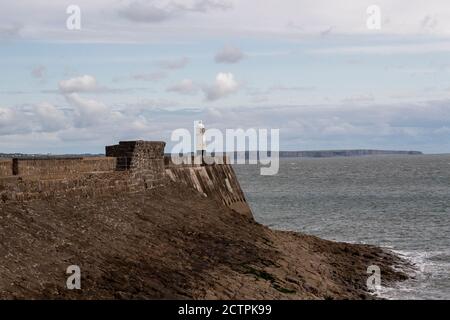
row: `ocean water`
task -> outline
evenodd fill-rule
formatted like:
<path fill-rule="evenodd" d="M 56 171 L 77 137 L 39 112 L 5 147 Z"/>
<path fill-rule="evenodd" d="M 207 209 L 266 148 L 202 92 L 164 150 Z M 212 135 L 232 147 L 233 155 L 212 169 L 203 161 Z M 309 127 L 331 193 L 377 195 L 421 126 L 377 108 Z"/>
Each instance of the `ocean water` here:
<path fill-rule="evenodd" d="M 315 235 L 330 240 L 378 245 L 392 250 L 412 261 L 417 268 L 414 278 L 401 283 L 392 288 L 384 288 L 379 292 L 382 297 L 394 299 L 450 299 L 450 155 L 438 155 L 406 156 L 402 155 L 341 158 L 285 158 L 280 160 L 280 170 L 277 176 L 260 176 L 258 166 L 246 165 L 235 165 L 235 170 L 252 208 L 257 221 L 276 229 L 297 231 Z"/>

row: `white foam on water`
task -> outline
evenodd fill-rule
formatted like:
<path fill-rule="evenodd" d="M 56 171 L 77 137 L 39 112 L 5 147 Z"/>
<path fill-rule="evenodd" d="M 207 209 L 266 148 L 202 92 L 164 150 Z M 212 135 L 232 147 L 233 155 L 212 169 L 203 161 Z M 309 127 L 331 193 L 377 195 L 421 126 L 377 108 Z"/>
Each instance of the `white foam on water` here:
<path fill-rule="evenodd" d="M 441 281 L 448 281 L 450 273 L 450 250 L 432 251 L 412 251 L 392 250 L 392 252 L 412 263 L 416 270 L 402 268 L 401 271 L 406 272 L 411 278 L 405 281 L 397 283 L 392 287 L 382 287 L 374 293 L 375 295 L 382 298 L 396 300 L 398 299 L 402 300 L 407 299 L 415 300 L 432 299 L 449 299 L 442 294 L 442 290 L 438 287 Z"/>

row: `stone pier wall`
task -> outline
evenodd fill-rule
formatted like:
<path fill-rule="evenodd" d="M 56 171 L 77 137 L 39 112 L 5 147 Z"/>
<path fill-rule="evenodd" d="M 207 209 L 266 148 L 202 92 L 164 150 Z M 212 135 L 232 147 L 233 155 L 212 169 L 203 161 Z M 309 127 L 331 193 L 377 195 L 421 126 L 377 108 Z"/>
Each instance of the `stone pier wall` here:
<path fill-rule="evenodd" d="M 0 203 L 10 201 L 26 201 L 36 199 L 46 199 L 70 197 L 76 199 L 104 195 L 110 195 L 119 194 L 125 192 L 132 192 L 136 191 L 133 185 L 129 181 L 127 173 L 109 172 L 100 172 L 96 173 L 89 173 L 77 175 L 73 175 L 63 178 L 57 177 L 41 179 L 32 176 L 28 177 L 14 176 L 0 178 Z"/>
<path fill-rule="evenodd" d="M 27 176 L 47 177 L 64 176 L 68 176 L 82 173 L 105 172 L 114 171 L 116 166 L 116 158 L 100 157 L 90 157 L 88 158 L 65 158 L 43 159 L 15 159 L 17 171 L 14 175 Z"/>
<path fill-rule="evenodd" d="M 165 142 L 125 141 L 113 146 L 106 146 L 106 157 L 27 159 L 0 159 L 0 204 L 10 201 L 25 201 L 35 199 L 65 197 L 69 196 L 79 198 L 103 195 L 112 195 L 127 192 L 140 192 L 166 185 L 171 181 L 196 190 L 206 197 L 212 198 L 237 212 L 252 217 L 251 212 L 232 167 L 228 164 L 226 158 L 216 159 L 215 164 L 207 165 L 197 161 L 191 164 L 178 165 L 173 163 L 169 157 L 164 157 Z"/>
<path fill-rule="evenodd" d="M 12 174 L 12 160 L 10 159 L 0 159 L 0 177 L 4 177 L 11 176 Z"/>
<path fill-rule="evenodd" d="M 164 167 L 164 154 L 165 142 L 128 141 L 124 141 L 115 146 L 106 146 L 106 157 L 115 157 L 117 160 L 117 166 L 116 168 L 119 172 L 125 170 L 130 172 L 130 178 L 137 188 L 149 189 L 164 184 L 165 176 Z"/>
<path fill-rule="evenodd" d="M 183 184 L 193 188 L 206 197 L 212 198 L 224 204 L 237 212 L 247 216 L 252 217 L 252 213 L 233 169 L 230 164 L 222 164 L 199 166 L 171 166 L 166 168 L 166 173 L 173 182 Z"/>
<path fill-rule="evenodd" d="M 252 212 L 246 200 L 237 178 L 227 156 L 204 157 L 203 162 L 200 156 L 189 156 L 177 158 L 175 162 L 169 154 L 165 158 L 165 173 L 173 182 L 187 186 L 196 190 L 206 197 L 212 198 L 220 202 L 241 214 L 252 217 Z"/>

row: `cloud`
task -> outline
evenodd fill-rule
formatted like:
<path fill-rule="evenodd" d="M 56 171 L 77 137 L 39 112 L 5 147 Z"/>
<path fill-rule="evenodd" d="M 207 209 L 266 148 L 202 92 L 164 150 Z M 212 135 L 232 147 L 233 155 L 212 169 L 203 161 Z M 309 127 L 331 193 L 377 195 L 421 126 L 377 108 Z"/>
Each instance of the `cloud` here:
<path fill-rule="evenodd" d="M 174 59 L 170 60 L 170 59 L 167 60 L 163 60 L 159 62 L 159 65 L 161 68 L 173 70 L 177 69 L 181 69 L 185 67 L 189 64 L 190 60 L 190 59 L 186 57 L 183 57 L 179 59 Z"/>
<path fill-rule="evenodd" d="M 67 126 L 67 119 L 64 113 L 53 105 L 47 102 L 38 103 L 34 108 L 33 112 L 35 115 L 41 128 L 41 131 L 46 132 L 54 132 L 62 129 Z"/>
<path fill-rule="evenodd" d="M 19 105 L 12 107 L 0 107 L 0 136 L 8 136 L 9 138 L 0 140 L 2 151 L 18 152 L 19 144 L 23 152 L 30 152 L 34 151 L 46 153 L 56 149 L 65 150 L 64 152 L 78 152 L 70 148 L 75 144 L 80 147 L 79 152 L 89 152 L 89 145 L 100 153 L 98 148 L 114 141 L 136 139 L 151 139 L 148 134 L 152 134 L 155 138 L 160 135 L 158 124 L 149 120 L 148 105 L 139 107 L 131 107 L 121 104 L 111 107 L 100 101 L 83 97 L 76 91 L 85 92 L 95 88 L 101 92 L 101 88 L 93 85 L 92 76 L 62 80 L 59 91 L 65 99 L 66 104 L 63 108 L 47 102 L 43 102 L 32 105 Z M 7 139 L 9 143 L 3 143 Z"/>
<path fill-rule="evenodd" d="M 174 17 L 177 13 L 169 7 L 158 7 L 150 3 L 145 3 L 141 1 L 135 1 L 120 9 L 118 14 L 129 20 L 139 22 L 145 22 L 152 23 L 164 21 Z"/>
<path fill-rule="evenodd" d="M 366 11 L 371 2 L 353 0 L 343 7 L 338 1 L 318 0 L 311 3 L 305 0 L 247 0 L 243 1 L 231 0 L 122 0 L 118 1 L 102 0 L 89 1 L 79 0 L 83 12 L 89 12 L 87 24 L 92 25 L 92 21 L 101 21 L 87 32 L 73 33 L 61 27 L 61 5 L 56 1 L 37 1 L 25 0 L 2 3 L 2 9 L 0 13 L 0 38 L 7 37 L 45 41 L 49 40 L 77 42 L 152 43 L 156 41 L 169 41 L 204 40 L 206 36 L 213 39 L 223 38 L 230 39 L 238 37 L 267 39 L 267 37 L 286 40 L 295 40 L 308 35 L 320 38 L 320 33 L 333 26 L 331 36 L 348 35 L 354 36 L 379 34 L 383 36 L 414 36 L 426 34 L 430 31 L 435 35 L 446 37 L 450 36 L 450 8 L 446 0 L 434 0 L 430 1 L 416 0 L 407 1 L 377 0 L 382 12 L 382 29 L 376 32 L 367 28 L 366 23 L 367 16 Z"/>
<path fill-rule="evenodd" d="M 74 117 L 75 126 L 79 128 L 84 128 L 96 125 L 104 121 L 107 121 L 109 116 L 109 111 L 108 107 L 104 104 L 95 100 L 83 98 L 76 93 L 72 93 L 65 95 L 66 100 L 74 107 L 75 114 Z"/>
<path fill-rule="evenodd" d="M 259 107 L 210 108 L 191 110 L 177 110 L 159 109 L 154 111 L 147 108 L 129 108 L 126 104 L 119 110 L 114 111 L 97 101 L 81 99 L 75 94 L 70 94 L 72 108 L 59 108 L 46 103 L 36 106 L 0 107 L 0 135 L 10 137 L 0 140 L 2 151 L 16 151 L 19 142 L 23 152 L 34 150 L 47 153 L 51 148 L 58 148 L 67 152 L 89 152 L 93 150 L 102 151 L 104 145 L 126 139 L 162 139 L 168 142 L 167 150 L 171 148 L 170 135 L 174 128 L 191 128 L 193 120 L 203 119 L 207 127 L 224 130 L 228 128 L 279 128 L 281 137 L 281 150 L 308 150 L 358 148 L 414 149 L 429 152 L 450 152 L 450 145 L 448 140 L 450 112 L 448 100 L 435 101 L 413 104 L 345 104 L 329 106 L 321 105 L 302 105 L 288 106 L 278 105 Z M 84 113 L 85 117 L 98 118 L 98 122 L 83 126 L 76 126 L 83 111 L 78 110 L 89 106 L 88 110 L 97 110 L 92 113 Z M 38 114 L 45 116 L 56 112 L 61 118 L 52 120 L 39 118 Z M 60 128 L 47 126 L 51 121 L 64 123 Z M 42 134 L 46 131 L 53 135 Z M 12 138 L 16 143 L 10 143 Z"/>
<path fill-rule="evenodd" d="M 4 107 L 0 107 L 0 134 L 3 135 L 7 135 L 17 133 L 22 131 L 18 126 L 17 128 L 17 124 L 20 123 L 19 118 L 16 113 L 14 109 Z"/>
<path fill-rule="evenodd" d="M 232 73 L 219 73 L 216 77 L 215 83 L 211 86 L 207 86 L 203 88 L 204 93 L 207 100 L 214 101 L 229 95 L 237 91 L 239 86 L 237 82 L 236 82 Z"/>
<path fill-rule="evenodd" d="M 166 91 L 171 92 L 175 92 L 180 94 L 189 95 L 195 94 L 197 93 L 199 89 L 197 85 L 195 84 L 193 80 L 189 79 L 185 79 L 180 82 L 167 88 Z"/>
<path fill-rule="evenodd" d="M 231 2 L 223 0 L 197 0 L 179 1 L 173 0 L 165 1 L 149 0 L 145 1 L 142 0 L 138 1 L 134 1 L 123 7 L 118 10 L 119 15 L 131 21 L 147 23 L 157 23 L 172 19 L 190 13 L 206 13 L 215 10 L 226 10 L 232 8 Z"/>
<path fill-rule="evenodd" d="M 49 133 L 58 131 L 64 128 L 68 125 L 68 122 L 64 112 L 47 102 L 44 102 L 33 105 L 25 105 L 13 107 L 0 107 L 0 135 L 9 135 L 26 134 L 34 132 L 37 133 Z"/>
<path fill-rule="evenodd" d="M 449 100 L 443 100 L 412 104 L 368 104 L 364 103 L 351 105 L 345 104 L 329 106 L 321 105 L 273 106 L 245 108 L 223 108 L 218 111 L 208 112 L 203 118 L 207 127 L 223 129 L 236 127 L 237 122 L 241 128 L 280 128 L 282 149 L 305 150 L 360 148 L 416 149 L 431 152 L 441 152 L 450 151 L 450 144 L 448 140 L 448 121 L 450 114 L 448 107 Z"/>
<path fill-rule="evenodd" d="M 215 59 L 216 63 L 226 63 L 231 64 L 236 63 L 242 60 L 245 56 L 244 54 L 239 48 L 231 46 L 226 46 L 220 50 L 215 56 Z"/>
<path fill-rule="evenodd" d="M 61 92 L 65 93 L 82 92 L 95 91 L 97 88 L 97 83 L 96 78 L 90 75 L 83 75 L 83 76 L 72 78 L 67 80 L 63 80 L 59 82 L 59 88 Z"/>
<path fill-rule="evenodd" d="M 142 88 L 112 88 L 104 86 L 100 86 L 97 81 L 95 77 L 91 75 L 84 75 L 82 76 L 76 77 L 65 80 L 61 80 L 59 83 L 59 92 L 63 94 L 78 93 L 86 92 L 107 93 L 115 93 L 133 92 Z M 150 81 L 154 81 L 160 79 L 166 75 L 154 74 L 136 74 L 131 76 L 130 78 L 136 80 Z M 43 90 L 42 93 L 55 93 L 58 91 L 52 90 Z M 118 81 L 122 80 L 121 78 L 117 78 L 113 81 Z"/>
<path fill-rule="evenodd" d="M 227 0 L 195 0 L 190 2 L 188 1 L 184 1 L 184 5 L 183 5 L 185 10 L 197 12 L 207 12 L 211 10 L 227 10 L 232 8 L 233 6 L 231 1 Z"/>

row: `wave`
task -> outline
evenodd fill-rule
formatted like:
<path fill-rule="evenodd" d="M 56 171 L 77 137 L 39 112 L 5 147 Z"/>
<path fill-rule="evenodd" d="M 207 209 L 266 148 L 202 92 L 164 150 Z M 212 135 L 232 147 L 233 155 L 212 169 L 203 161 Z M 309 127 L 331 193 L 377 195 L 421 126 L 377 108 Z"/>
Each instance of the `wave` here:
<path fill-rule="evenodd" d="M 389 248 L 394 253 L 410 262 L 416 269 L 402 269 L 402 271 L 410 275 L 411 278 L 403 282 L 398 283 L 391 287 L 382 287 L 374 293 L 376 296 L 387 299 L 396 300 L 429 300 L 450 299 L 450 293 L 448 290 L 450 280 L 448 276 L 450 269 L 450 250 L 424 251 L 417 250 L 413 251 L 396 250 Z"/>

